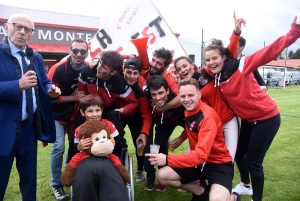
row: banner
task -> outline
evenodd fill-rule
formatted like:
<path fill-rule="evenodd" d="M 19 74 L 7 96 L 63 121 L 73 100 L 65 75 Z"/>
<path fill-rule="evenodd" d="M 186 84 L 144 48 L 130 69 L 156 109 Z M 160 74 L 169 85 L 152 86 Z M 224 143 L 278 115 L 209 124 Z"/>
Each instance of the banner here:
<path fill-rule="evenodd" d="M 130 40 L 145 37 L 149 37 L 147 47 L 148 47 L 147 51 L 149 59 L 151 59 L 153 51 L 162 47 L 171 50 L 173 54 L 173 63 L 176 58 L 183 55 L 186 55 L 186 53 L 176 37 L 166 23 L 154 5 L 151 0 L 134 0 L 120 11 L 117 12 L 106 21 L 92 39 L 88 42 L 89 50 L 89 55 L 87 59 L 88 61 L 97 56 L 103 51 L 110 50 L 114 50 L 123 55 L 138 54 L 137 49 Z"/>

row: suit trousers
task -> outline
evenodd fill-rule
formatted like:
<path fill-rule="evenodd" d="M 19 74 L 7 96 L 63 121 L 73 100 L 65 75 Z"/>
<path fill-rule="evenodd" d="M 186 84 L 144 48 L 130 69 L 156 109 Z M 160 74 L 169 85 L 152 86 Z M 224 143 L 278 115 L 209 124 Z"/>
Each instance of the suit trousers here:
<path fill-rule="evenodd" d="M 16 138 L 12 149 L 9 155 L 5 156 L 0 156 L 0 200 L 4 200 L 4 195 L 6 190 L 13 162 L 15 157 L 16 160 L 16 167 L 19 173 L 20 181 L 19 185 L 22 196 L 22 201 L 35 201 L 36 199 L 37 172 L 37 138 L 35 133 L 34 124 L 31 124 L 26 120 L 22 122 L 20 134 Z"/>

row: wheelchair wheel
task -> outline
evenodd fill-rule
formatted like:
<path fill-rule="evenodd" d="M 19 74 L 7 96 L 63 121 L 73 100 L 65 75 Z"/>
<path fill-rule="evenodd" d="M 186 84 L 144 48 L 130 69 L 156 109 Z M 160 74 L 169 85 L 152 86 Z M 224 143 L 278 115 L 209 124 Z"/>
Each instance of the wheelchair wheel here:
<path fill-rule="evenodd" d="M 133 169 L 133 161 L 132 156 L 129 155 L 127 150 L 125 153 L 125 166 L 128 171 L 129 171 L 130 177 L 130 183 L 129 181 L 126 185 L 128 193 L 128 196 L 130 201 L 134 201 L 134 186 Z"/>

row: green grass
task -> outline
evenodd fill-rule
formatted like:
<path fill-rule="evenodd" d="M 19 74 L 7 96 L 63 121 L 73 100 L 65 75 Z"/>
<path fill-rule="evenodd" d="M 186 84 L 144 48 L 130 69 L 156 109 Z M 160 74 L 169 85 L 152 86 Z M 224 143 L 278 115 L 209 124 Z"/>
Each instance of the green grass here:
<path fill-rule="evenodd" d="M 281 114 L 282 121 L 280 129 L 275 138 L 264 160 L 265 181 L 264 194 L 264 201 L 300 201 L 300 189 L 299 191 L 300 175 L 299 171 L 300 165 L 300 151 L 299 147 L 300 137 L 299 133 L 300 129 L 300 86 L 289 86 L 283 89 L 272 87 L 267 91 L 270 95 L 278 104 Z M 38 175 L 37 200 L 42 201 L 55 201 L 50 190 L 50 175 L 49 158 L 51 150 L 51 145 L 43 148 L 39 142 L 38 165 Z M 176 189 L 168 188 L 164 193 L 154 192 L 156 191 L 149 192 L 144 190 L 144 183 L 139 184 L 135 184 L 135 201 L 183 201 L 191 199 L 191 195 L 187 193 L 179 193 Z M 18 185 L 19 180 L 17 171 L 14 166 L 12 170 L 10 179 L 4 200 L 9 201 L 21 200 L 21 196 Z M 133 145 L 127 129 L 126 137 L 129 145 L 129 153 L 134 156 Z M 235 176 L 233 182 L 234 187 L 240 180 L 237 168 L 235 168 Z M 174 153 L 183 153 L 187 145 L 186 143 Z M 172 139 L 179 135 L 181 129 L 177 128 L 171 137 Z M 251 196 L 242 196 L 242 201 L 251 201 Z M 134 170 L 136 167 L 134 157 Z M 65 190 L 69 193 L 69 188 Z"/>

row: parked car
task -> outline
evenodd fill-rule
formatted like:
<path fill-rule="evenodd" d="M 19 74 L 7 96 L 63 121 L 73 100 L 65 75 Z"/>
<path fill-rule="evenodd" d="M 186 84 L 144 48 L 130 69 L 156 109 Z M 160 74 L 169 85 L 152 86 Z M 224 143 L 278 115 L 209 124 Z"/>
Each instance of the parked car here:
<path fill-rule="evenodd" d="M 298 71 L 287 71 L 286 73 L 286 77 L 285 81 L 286 85 L 294 85 L 292 84 L 299 85 L 300 83 L 300 72 Z"/>
<path fill-rule="evenodd" d="M 266 84 L 269 80 L 269 84 L 267 85 L 272 86 L 279 86 L 279 82 L 282 78 L 283 80 L 283 77 L 284 73 L 280 71 L 270 71 L 271 77 L 272 78 L 268 78 L 266 73 L 265 77 L 264 75 L 264 80 L 266 80 Z"/>
<path fill-rule="evenodd" d="M 291 79 L 291 84 L 294 84 L 299 85 L 300 83 L 300 72 L 298 71 L 294 71 L 292 75 L 292 79 L 291 77 L 292 81 Z"/>
<path fill-rule="evenodd" d="M 269 86 L 277 86 L 281 84 L 282 86 L 283 82 L 280 83 L 280 82 L 284 77 L 284 72 L 278 71 L 276 71 L 272 69 L 257 69 L 267 85 L 267 81 L 269 80 Z M 285 78 L 285 84 L 287 85 L 291 85 L 295 84 L 296 85 L 300 85 L 300 71 L 286 71 Z M 270 71 L 271 78 L 267 78 L 267 75 Z"/>
<path fill-rule="evenodd" d="M 290 85 L 294 84 L 293 77 L 293 72 L 289 71 L 287 73 L 286 71 L 285 79 L 285 83 L 286 85 Z"/>

